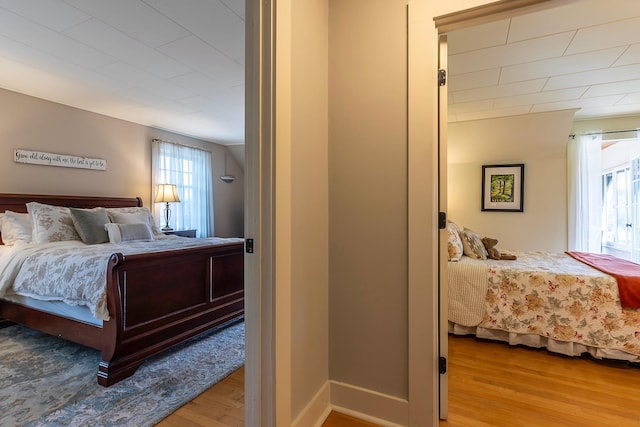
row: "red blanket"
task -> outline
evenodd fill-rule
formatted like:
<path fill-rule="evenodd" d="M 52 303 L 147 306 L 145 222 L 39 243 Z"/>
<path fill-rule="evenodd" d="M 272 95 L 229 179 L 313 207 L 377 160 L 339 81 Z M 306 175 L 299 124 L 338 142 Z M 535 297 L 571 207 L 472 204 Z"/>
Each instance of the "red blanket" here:
<path fill-rule="evenodd" d="M 638 264 L 609 255 L 592 253 L 569 251 L 565 252 L 577 260 L 595 268 L 616 278 L 622 307 L 627 308 L 640 308 L 640 264 Z"/>

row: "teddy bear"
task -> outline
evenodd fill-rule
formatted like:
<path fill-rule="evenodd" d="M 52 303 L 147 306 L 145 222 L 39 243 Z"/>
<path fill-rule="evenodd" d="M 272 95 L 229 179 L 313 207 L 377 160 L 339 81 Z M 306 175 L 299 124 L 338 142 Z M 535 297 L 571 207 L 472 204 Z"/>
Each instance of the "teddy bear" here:
<path fill-rule="evenodd" d="M 488 253 L 488 258 L 496 260 L 515 260 L 517 256 L 505 253 L 501 253 L 495 246 L 497 245 L 498 241 L 497 239 L 487 237 L 481 238 L 481 240 L 486 249 Z"/>

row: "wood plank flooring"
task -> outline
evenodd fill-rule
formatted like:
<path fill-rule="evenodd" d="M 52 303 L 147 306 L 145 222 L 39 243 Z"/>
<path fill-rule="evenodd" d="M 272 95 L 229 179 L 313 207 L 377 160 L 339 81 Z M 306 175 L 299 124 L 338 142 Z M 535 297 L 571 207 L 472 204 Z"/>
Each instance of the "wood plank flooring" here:
<path fill-rule="evenodd" d="M 449 341 L 449 419 L 439 423 L 439 427 L 485 427 L 489 426 L 508 427 L 567 426 L 594 427 L 613 426 L 617 427 L 640 426 L 640 369 L 623 363 L 599 361 L 588 358 L 570 358 L 551 354 L 546 351 L 519 347 L 512 347 L 502 343 L 479 341 L 472 337 L 450 336 Z M 244 369 L 240 369 L 227 378 L 172 414 L 158 425 L 162 427 L 222 427 L 243 426 L 244 414 Z M 375 425 L 333 411 L 322 427 L 374 427 Z"/>
<path fill-rule="evenodd" d="M 584 427 L 621 426 L 640 426 L 640 407 L 639 403 L 640 370 L 622 362 L 599 361 L 589 358 L 572 358 L 553 354 L 543 350 L 509 346 L 503 343 L 479 341 L 472 337 L 461 337 L 449 336 L 450 357 L 449 384 L 449 419 L 440 423 L 440 427 L 509 426 L 579 426 Z"/>

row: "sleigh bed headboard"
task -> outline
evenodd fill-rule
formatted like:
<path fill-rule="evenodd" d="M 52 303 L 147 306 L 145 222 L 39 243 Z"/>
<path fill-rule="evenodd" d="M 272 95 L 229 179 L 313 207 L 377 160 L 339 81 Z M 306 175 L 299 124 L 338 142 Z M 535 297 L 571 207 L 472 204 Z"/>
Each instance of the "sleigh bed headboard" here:
<path fill-rule="evenodd" d="M 23 213 L 27 213 L 26 203 L 35 202 L 52 205 L 90 209 L 90 208 L 99 207 L 117 208 L 122 207 L 142 207 L 142 199 L 139 197 L 127 197 L 83 196 L 59 195 L 12 194 L 0 193 L 0 213 L 10 210 L 14 212 Z M 1 234 L 0 236 L 0 244 L 2 244 Z"/>

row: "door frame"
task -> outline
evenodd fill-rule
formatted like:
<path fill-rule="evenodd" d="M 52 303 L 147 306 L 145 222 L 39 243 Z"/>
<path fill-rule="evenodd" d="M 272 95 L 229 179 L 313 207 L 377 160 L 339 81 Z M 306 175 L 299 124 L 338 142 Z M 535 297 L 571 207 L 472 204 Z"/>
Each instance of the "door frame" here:
<path fill-rule="evenodd" d="M 276 425 L 275 379 L 274 286 L 274 210 L 274 180 L 273 154 L 275 106 L 274 91 L 275 41 L 275 4 L 270 0 L 257 2 L 247 1 L 245 15 L 245 85 L 245 198 L 244 221 L 245 237 L 254 239 L 253 252 L 245 255 L 245 426 L 272 427 Z"/>
<path fill-rule="evenodd" d="M 520 15 L 557 7 L 579 1 L 580 0 L 501 0 L 496 2 L 440 16 L 434 18 L 436 33 L 435 46 L 437 46 L 438 61 L 434 61 L 436 65 L 435 75 L 438 68 L 444 67 L 447 72 L 447 58 L 441 58 L 442 54 L 447 55 L 447 47 L 446 34 L 451 31 Z M 447 93 L 446 86 L 440 90 L 438 98 L 438 119 L 437 126 L 438 134 L 436 146 L 437 150 L 438 178 L 435 182 L 434 189 L 438 197 L 440 211 L 447 212 L 447 138 L 448 121 L 447 100 Z M 448 330 L 447 307 L 448 301 L 446 265 L 447 261 L 447 230 L 440 230 L 440 244 L 439 257 L 440 274 L 438 280 L 440 318 L 436 335 L 440 337 L 439 350 L 440 356 L 448 357 L 448 346 L 447 342 Z M 445 374 L 440 376 L 437 398 L 437 407 L 439 411 L 439 418 L 446 419 L 448 415 L 448 379 Z M 410 340 L 417 338 L 410 335 Z"/>

